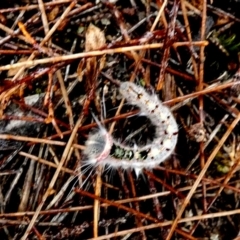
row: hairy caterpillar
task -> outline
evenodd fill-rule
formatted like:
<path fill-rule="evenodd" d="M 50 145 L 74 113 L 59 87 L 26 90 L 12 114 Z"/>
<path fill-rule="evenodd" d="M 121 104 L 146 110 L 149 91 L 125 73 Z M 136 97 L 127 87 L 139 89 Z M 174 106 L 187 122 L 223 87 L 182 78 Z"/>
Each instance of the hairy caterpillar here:
<path fill-rule="evenodd" d="M 141 87 L 131 82 L 120 83 L 119 90 L 122 95 L 130 105 L 137 105 L 140 109 L 141 114 L 147 116 L 155 127 L 155 137 L 151 143 L 144 146 L 138 146 L 130 147 L 116 141 L 107 131 L 104 127 L 100 126 L 100 129 L 96 132 L 90 135 L 86 142 L 86 147 L 83 154 L 88 158 L 88 164 L 107 166 L 114 168 L 120 167 L 124 169 L 134 169 L 137 175 L 140 173 L 143 168 L 153 168 L 169 157 L 176 146 L 178 134 L 178 126 L 172 114 L 168 108 L 162 104 L 156 95 L 150 95 Z"/>

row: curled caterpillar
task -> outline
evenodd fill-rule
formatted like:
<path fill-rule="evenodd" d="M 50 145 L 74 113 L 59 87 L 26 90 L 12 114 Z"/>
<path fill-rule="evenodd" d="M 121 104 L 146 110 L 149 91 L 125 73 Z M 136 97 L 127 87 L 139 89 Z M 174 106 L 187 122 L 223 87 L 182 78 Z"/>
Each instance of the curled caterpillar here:
<path fill-rule="evenodd" d="M 104 127 L 100 126 L 100 129 L 96 132 L 90 135 L 86 142 L 86 147 L 83 154 L 88 158 L 88 163 L 94 165 L 107 165 L 113 168 L 120 167 L 124 169 L 134 169 L 137 175 L 140 173 L 143 168 L 153 168 L 168 158 L 172 153 L 176 145 L 178 136 L 178 127 L 175 119 L 169 109 L 169 108 L 163 105 L 156 95 L 150 95 L 141 87 L 131 82 L 120 83 L 119 90 L 122 95 L 130 105 L 137 105 L 140 109 L 140 113 L 147 116 L 155 127 L 155 137 L 151 143 L 144 146 L 138 146 L 130 147 L 116 141 L 107 131 Z"/>

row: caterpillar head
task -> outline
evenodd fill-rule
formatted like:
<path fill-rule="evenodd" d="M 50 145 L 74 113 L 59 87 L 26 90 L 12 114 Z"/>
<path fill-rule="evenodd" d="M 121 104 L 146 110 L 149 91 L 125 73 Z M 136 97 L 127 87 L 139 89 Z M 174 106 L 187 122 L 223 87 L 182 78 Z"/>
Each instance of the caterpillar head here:
<path fill-rule="evenodd" d="M 109 156 L 111 148 L 113 143 L 111 135 L 109 134 L 105 128 L 101 127 L 100 130 L 95 133 L 89 134 L 89 136 L 86 142 L 86 147 L 84 151 L 84 155 L 87 157 L 90 164 L 97 164 L 104 160 Z"/>

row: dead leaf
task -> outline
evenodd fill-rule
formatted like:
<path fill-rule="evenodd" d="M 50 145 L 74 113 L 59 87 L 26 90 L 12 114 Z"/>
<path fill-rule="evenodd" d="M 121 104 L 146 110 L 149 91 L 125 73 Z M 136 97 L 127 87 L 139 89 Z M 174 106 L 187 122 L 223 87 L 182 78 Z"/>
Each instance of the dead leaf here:
<path fill-rule="evenodd" d="M 77 71 L 78 79 L 81 82 L 84 74 L 86 80 L 85 85 L 85 89 L 87 96 L 86 101 L 84 106 L 84 110 L 85 114 L 88 114 L 88 108 L 91 102 L 94 101 L 97 110 L 100 111 L 101 108 L 97 99 L 96 92 L 97 80 L 99 75 L 101 71 L 105 65 L 105 55 L 101 56 L 91 57 L 84 59 L 79 63 Z M 103 31 L 97 27 L 92 24 L 90 24 L 86 31 L 85 51 L 88 52 L 88 51 L 92 51 L 103 48 L 104 47 L 106 43 L 106 39 Z"/>
<path fill-rule="evenodd" d="M 71 20 L 67 19 L 64 19 L 60 24 L 57 29 L 59 31 L 63 31 L 69 22 Z"/>
<path fill-rule="evenodd" d="M 85 68 L 84 70 L 85 64 L 85 59 L 82 59 L 78 65 L 77 70 L 78 81 L 81 82 L 83 77 L 85 73 Z"/>
<path fill-rule="evenodd" d="M 14 68 L 9 70 L 7 74 L 8 77 L 12 77 L 16 75 L 17 73 L 22 67 L 18 67 L 20 68 Z M 25 57 L 21 57 L 18 61 L 17 63 L 23 62 L 27 60 L 29 58 Z"/>
<path fill-rule="evenodd" d="M 47 16 L 49 21 L 53 21 L 55 19 L 59 12 L 59 7 L 57 6 L 55 6 L 48 14 Z"/>
<path fill-rule="evenodd" d="M 102 30 L 92 24 L 90 24 L 86 32 L 86 36 L 85 49 L 86 52 L 96 50 L 101 48 L 105 45 L 106 41 L 105 36 Z"/>

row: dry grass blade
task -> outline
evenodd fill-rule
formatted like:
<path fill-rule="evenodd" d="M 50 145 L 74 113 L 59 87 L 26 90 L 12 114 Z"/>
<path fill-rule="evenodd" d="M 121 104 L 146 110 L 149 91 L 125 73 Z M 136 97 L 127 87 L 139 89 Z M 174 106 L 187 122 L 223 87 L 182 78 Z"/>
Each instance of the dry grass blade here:
<path fill-rule="evenodd" d="M 103 1 L 37 0 L 34 4 L 25 0 L 0 1 L 0 203 L 0 239 L 133 239 L 238 239 L 240 226 L 239 172 L 240 168 L 240 115 L 239 111 L 240 81 L 239 54 L 240 50 L 240 22 L 240 1 L 188 1 L 182 0 L 166 1 Z M 166 108 L 168 112 L 165 120 L 164 109 L 159 112 L 155 109 Z M 164 160 L 164 152 L 173 153 Z M 93 155 L 86 154 L 91 145 Z M 101 154 L 101 158 L 95 157 L 94 151 Z M 122 86 L 128 86 L 124 91 Z"/>

